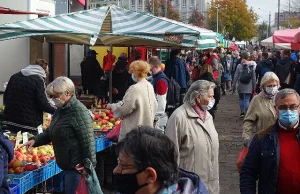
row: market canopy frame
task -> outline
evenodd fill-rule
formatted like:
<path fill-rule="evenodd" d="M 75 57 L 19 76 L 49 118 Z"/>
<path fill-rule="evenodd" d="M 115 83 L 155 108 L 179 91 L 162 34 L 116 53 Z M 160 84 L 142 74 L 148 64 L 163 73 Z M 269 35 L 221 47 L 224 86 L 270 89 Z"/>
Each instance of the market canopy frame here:
<path fill-rule="evenodd" d="M 149 14 L 132 11 L 113 5 L 93 9 L 46 17 L 0 25 L 0 41 L 24 37 L 31 37 L 37 40 L 52 43 L 79 44 L 85 44 L 93 46 L 142 46 L 165 47 L 186 47 L 193 48 L 197 47 L 197 39 L 199 35 L 199 31 L 180 25 L 173 21 L 167 21 L 155 16 Z"/>

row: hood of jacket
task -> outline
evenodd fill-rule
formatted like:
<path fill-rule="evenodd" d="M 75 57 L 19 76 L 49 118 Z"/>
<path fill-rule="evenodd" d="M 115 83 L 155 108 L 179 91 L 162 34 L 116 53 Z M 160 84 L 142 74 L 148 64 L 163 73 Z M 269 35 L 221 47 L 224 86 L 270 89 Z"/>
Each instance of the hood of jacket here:
<path fill-rule="evenodd" d="M 293 60 L 292 59 L 288 57 L 283 57 L 285 58 L 280 59 L 278 63 L 281 65 L 284 65 L 289 62 L 293 62 Z"/>
<path fill-rule="evenodd" d="M 187 170 L 180 169 L 179 172 L 180 173 L 180 177 L 178 181 L 178 185 L 181 191 L 181 194 L 192 194 L 190 193 L 197 194 L 208 194 L 208 192 L 204 184 L 198 175 L 194 173 L 186 171 Z"/>
<path fill-rule="evenodd" d="M 273 64 L 271 60 L 268 59 L 266 60 L 261 61 L 262 66 L 267 67 L 272 67 Z"/>
<path fill-rule="evenodd" d="M 45 71 L 41 66 L 37 65 L 30 65 L 21 70 L 21 73 L 25 76 L 37 75 L 43 78 L 44 79 L 46 79 L 46 75 Z"/>

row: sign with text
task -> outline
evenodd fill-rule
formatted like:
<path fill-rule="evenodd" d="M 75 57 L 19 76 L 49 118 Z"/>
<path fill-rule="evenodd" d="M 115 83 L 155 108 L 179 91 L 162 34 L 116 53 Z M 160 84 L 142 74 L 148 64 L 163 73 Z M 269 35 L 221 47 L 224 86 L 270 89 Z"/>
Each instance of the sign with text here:
<path fill-rule="evenodd" d="M 181 44 L 183 40 L 183 35 L 181 34 L 172 34 L 166 33 L 164 36 L 164 41 L 173 43 L 177 44 Z"/>

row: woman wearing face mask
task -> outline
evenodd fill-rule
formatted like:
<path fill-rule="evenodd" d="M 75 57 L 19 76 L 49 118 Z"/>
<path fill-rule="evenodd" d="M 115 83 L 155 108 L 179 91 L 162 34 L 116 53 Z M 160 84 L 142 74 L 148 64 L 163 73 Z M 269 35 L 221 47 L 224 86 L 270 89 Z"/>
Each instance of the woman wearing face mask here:
<path fill-rule="evenodd" d="M 280 85 L 279 79 L 274 72 L 266 72 L 262 79 L 260 87 L 261 91 L 258 95 L 253 98 L 251 102 L 247 113 L 244 119 L 243 128 L 243 134 L 244 146 L 248 146 L 250 142 L 252 134 L 252 131 L 256 131 L 264 129 L 272 125 L 276 122 L 276 111 L 274 107 L 275 103 L 274 98 L 278 91 Z"/>
<path fill-rule="evenodd" d="M 193 172 L 199 175 L 201 179 L 204 183 L 210 194 L 217 194 L 220 192 L 219 185 L 219 166 L 218 162 L 219 144 L 218 134 L 215 128 L 212 117 L 207 110 L 211 109 L 214 104 L 214 92 L 215 84 L 205 80 L 198 80 L 191 85 L 184 99 L 184 104 L 175 110 L 169 119 L 166 129 L 166 135 L 174 142 L 179 155 L 177 162 L 178 162 L 180 168 Z"/>
<path fill-rule="evenodd" d="M 106 108 L 112 110 L 115 118 L 122 118 L 119 140 L 123 139 L 129 131 L 141 125 L 153 126 L 154 120 L 158 105 L 156 99 L 153 86 L 146 79 L 148 73 L 150 69 L 150 65 L 146 62 L 142 61 L 135 61 L 130 64 L 129 72 L 130 72 L 133 80 L 137 83 L 129 87 L 125 94 L 124 98 L 120 102 L 113 104 L 108 104 Z"/>
<path fill-rule="evenodd" d="M 52 121 L 48 129 L 39 135 L 35 136 L 33 140 L 28 141 L 25 145 L 28 149 L 32 147 L 37 147 L 52 142 L 58 166 L 64 171 L 65 177 L 65 194 L 75 194 L 80 178 L 80 176 L 75 169 L 76 165 L 83 163 L 84 159 L 89 158 L 95 167 L 96 163 L 95 144 L 92 123 L 92 119 L 87 108 L 79 101 L 77 99 L 75 95 L 75 87 L 72 81 L 66 77 L 58 77 L 51 83 L 52 89 L 49 89 L 49 93 L 53 94 L 52 98 L 55 104 L 58 108 L 52 117 Z"/>

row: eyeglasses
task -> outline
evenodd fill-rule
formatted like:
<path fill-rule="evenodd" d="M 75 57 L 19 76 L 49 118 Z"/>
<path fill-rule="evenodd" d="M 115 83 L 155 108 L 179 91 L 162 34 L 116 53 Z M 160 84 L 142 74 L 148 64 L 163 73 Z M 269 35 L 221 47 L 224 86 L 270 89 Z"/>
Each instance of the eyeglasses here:
<path fill-rule="evenodd" d="M 282 105 L 277 107 L 279 111 L 280 110 L 297 110 L 298 109 L 300 105 L 294 105 L 288 106 Z"/>
<path fill-rule="evenodd" d="M 132 169 L 136 169 L 136 166 L 134 165 L 130 165 L 122 164 L 121 165 L 120 160 L 118 157 L 117 160 L 119 170 L 123 171 L 124 170 Z"/>

